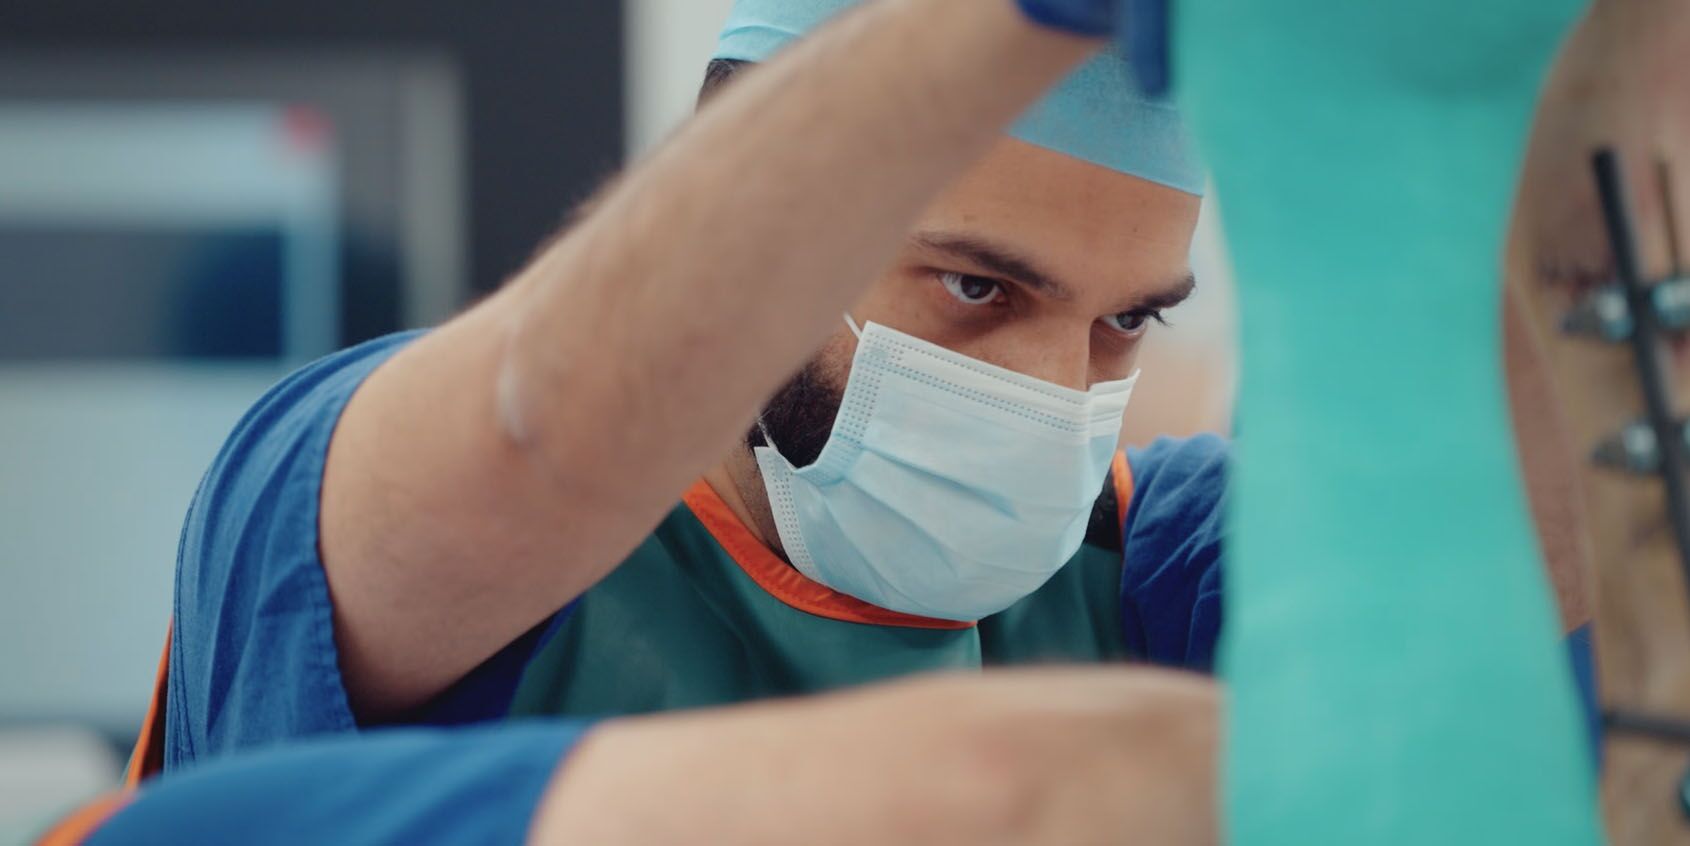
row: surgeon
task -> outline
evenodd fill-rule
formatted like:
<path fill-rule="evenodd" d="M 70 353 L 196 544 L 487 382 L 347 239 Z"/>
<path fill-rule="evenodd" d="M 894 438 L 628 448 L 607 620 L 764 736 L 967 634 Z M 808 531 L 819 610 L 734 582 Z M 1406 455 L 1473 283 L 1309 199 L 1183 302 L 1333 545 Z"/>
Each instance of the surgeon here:
<path fill-rule="evenodd" d="M 1194 288 L 1188 257 L 1202 179 L 1172 108 L 1139 95 L 1121 56 L 1100 50 L 1117 26 L 1113 3 L 1040 0 L 743 0 L 728 21 L 699 118 L 603 193 L 500 292 L 435 331 L 384 338 L 313 363 L 271 390 L 238 425 L 197 492 L 182 539 L 172 637 L 137 773 L 162 769 L 160 784 L 100 829 L 108 838 L 210 813 L 249 835 L 306 837 L 326 817 L 371 840 L 454 837 L 496 818 L 498 839 L 555 830 L 576 842 L 1095 839 L 1129 824 L 1161 843 L 1209 838 L 1215 696 L 1209 681 L 1146 670 L 1031 670 L 911 681 L 872 691 L 604 723 L 589 720 L 834 691 L 929 671 L 1135 659 L 1206 669 L 1214 637 L 1222 444 L 1214 438 L 1161 445 L 1128 458 L 1116 450 L 1140 344 Z M 462 727 L 515 715 L 570 718 L 522 727 Z M 277 795 L 293 803 L 286 819 L 253 826 Z"/>
<path fill-rule="evenodd" d="M 1219 619 L 1218 551 L 1224 446 L 1212 437 L 1117 452 L 1140 344 L 1194 288 L 1187 260 L 1202 180 L 1173 110 L 1139 94 L 1119 54 L 1100 49 L 1121 23 L 1106 0 L 740 0 L 722 37 L 699 118 L 613 185 L 500 292 L 435 331 L 383 338 L 312 364 L 275 387 L 240 423 L 204 480 L 183 532 L 173 626 L 151 720 L 131 772 L 168 776 L 95 836 L 204 824 L 200 832 L 307 838 L 327 819 L 382 840 L 434 837 L 534 841 L 1095 842 L 1128 831 L 1157 844 L 1211 841 L 1215 690 L 1199 677 L 1144 669 L 1018 670 L 920 680 L 809 699 L 743 704 L 951 669 L 1131 661 L 1208 670 Z M 522 727 L 462 727 L 516 715 L 561 718 Z M 253 824 L 282 795 L 287 819 Z"/>
<path fill-rule="evenodd" d="M 743 0 L 721 38 L 711 100 L 685 132 L 621 179 L 499 293 L 435 331 L 382 338 L 309 365 L 269 392 L 239 424 L 201 486 L 184 530 L 162 716 L 167 771 L 268 744 L 385 725 L 470 723 L 508 716 L 632 714 L 818 692 L 925 671 L 1132 659 L 1200 668 L 1208 665 L 1223 446 L 1214 438 L 1163 444 L 1127 459 L 1116 451 L 1141 341 L 1194 289 L 1188 258 L 1202 178 L 1172 109 L 1138 95 L 1120 55 L 1098 50 L 1113 25 L 1111 4 L 953 0 L 882 2 Z"/>

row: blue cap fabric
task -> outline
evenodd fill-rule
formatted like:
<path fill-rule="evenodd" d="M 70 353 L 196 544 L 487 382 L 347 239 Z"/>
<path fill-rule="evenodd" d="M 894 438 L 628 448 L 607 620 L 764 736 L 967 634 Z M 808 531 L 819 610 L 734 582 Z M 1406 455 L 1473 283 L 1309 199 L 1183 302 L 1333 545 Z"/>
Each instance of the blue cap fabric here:
<path fill-rule="evenodd" d="M 1203 193 L 1205 172 L 1196 157 L 1180 116 L 1171 102 L 1143 95 L 1119 46 L 1112 46 L 1088 62 L 1039 101 L 1011 127 L 1010 134 L 1024 141 L 1196 195 Z M 737 0 L 717 44 L 715 58 L 761 62 L 859 0 Z"/>

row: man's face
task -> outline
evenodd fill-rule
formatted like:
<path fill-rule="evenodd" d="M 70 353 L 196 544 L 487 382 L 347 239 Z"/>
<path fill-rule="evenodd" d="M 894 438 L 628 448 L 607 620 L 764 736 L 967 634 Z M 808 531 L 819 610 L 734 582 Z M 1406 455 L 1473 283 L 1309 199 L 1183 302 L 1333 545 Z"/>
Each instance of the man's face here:
<path fill-rule="evenodd" d="M 922 215 L 893 266 L 873 285 L 850 313 L 859 323 L 876 322 L 986 362 L 1077 390 L 1132 374 L 1141 339 L 1159 324 L 1164 313 L 1188 297 L 1194 288 L 1187 257 L 1200 206 L 1198 197 L 1007 138 L 945 193 Z M 798 467 L 813 462 L 826 442 L 850 369 L 856 341 L 842 320 L 838 331 L 804 370 L 772 399 L 762 419 L 784 455 Z M 753 430 L 749 443 L 760 445 L 763 439 Z"/>

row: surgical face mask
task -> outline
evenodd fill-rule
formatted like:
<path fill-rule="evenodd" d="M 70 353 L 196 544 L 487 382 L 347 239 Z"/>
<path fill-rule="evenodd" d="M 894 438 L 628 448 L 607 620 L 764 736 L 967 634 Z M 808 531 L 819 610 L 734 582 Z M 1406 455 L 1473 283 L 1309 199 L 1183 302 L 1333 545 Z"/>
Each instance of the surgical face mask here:
<path fill-rule="evenodd" d="M 1077 391 L 990 365 L 872 322 L 860 330 L 846 317 L 859 341 L 835 425 L 815 464 L 795 469 L 772 444 L 755 450 L 779 536 L 793 565 L 810 579 L 883 608 L 933 618 L 971 622 L 998 612 L 1038 589 L 1078 551 L 1117 446 L 1122 420 L 1137 375 Z"/>

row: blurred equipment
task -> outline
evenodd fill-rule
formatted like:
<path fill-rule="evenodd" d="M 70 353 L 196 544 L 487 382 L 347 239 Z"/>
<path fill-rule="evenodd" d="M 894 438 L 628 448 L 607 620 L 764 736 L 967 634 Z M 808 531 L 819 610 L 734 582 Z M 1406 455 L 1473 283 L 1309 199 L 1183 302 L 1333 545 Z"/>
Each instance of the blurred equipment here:
<path fill-rule="evenodd" d="M 50 728 L 35 727 L 28 730 L 0 730 L 0 843 L 26 843 L 88 797 L 108 788 L 119 773 L 122 762 L 116 751 L 93 732 L 66 727 Z"/>
<path fill-rule="evenodd" d="M 446 318 L 466 297 L 461 111 L 455 70 L 446 60 L 414 54 L 311 57 L 11 53 L 0 63 L 0 431 L 0 641 L 29 647 L 8 650 L 0 694 L 0 724 L 77 723 L 125 745 L 140 725 L 170 610 L 177 533 L 198 479 L 245 408 L 290 368 L 350 342 Z"/>
<path fill-rule="evenodd" d="M 147 183 L 155 196 L 169 197 L 168 185 L 174 178 L 204 194 L 224 176 L 213 169 L 236 164 L 224 150 L 196 169 L 186 159 L 157 159 L 164 151 L 114 135 L 120 114 L 135 122 L 149 111 L 157 121 L 154 133 L 137 139 L 169 142 L 161 133 L 177 114 L 181 133 L 196 125 L 199 144 L 219 145 L 208 115 L 244 107 L 280 111 L 280 118 L 259 133 L 280 146 L 261 152 L 262 138 L 222 136 L 243 147 L 262 173 L 244 173 L 224 197 L 245 189 L 248 202 L 262 202 L 256 182 L 271 180 L 270 191 L 298 190 L 307 162 L 325 173 L 340 243 L 333 262 L 339 278 L 322 289 L 335 295 L 341 325 L 329 348 L 383 334 L 398 327 L 428 325 L 450 314 L 467 296 L 464 148 L 465 120 L 459 77 L 451 61 L 432 53 L 386 52 L 297 55 L 279 52 L 191 54 L 9 51 L 0 60 L 0 108 L 82 113 L 84 135 L 57 139 L 91 155 L 98 149 L 108 167 L 122 163 L 148 170 L 176 161 L 192 172 L 136 174 L 125 179 L 131 185 Z M 80 196 L 94 190 L 85 183 L 48 182 Z M 46 180 L 70 178 L 61 170 L 41 175 Z M 296 179 L 293 188 L 279 188 L 277 180 Z M 38 193 L 39 202 L 59 203 Z"/>
<path fill-rule="evenodd" d="M 0 358 L 9 363 L 234 359 L 263 362 L 307 360 L 331 351 L 339 342 L 336 173 L 329 125 L 319 114 L 302 106 L 284 109 L 259 105 L 0 104 L 0 243 Z"/>

